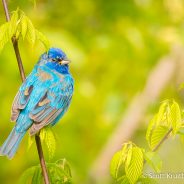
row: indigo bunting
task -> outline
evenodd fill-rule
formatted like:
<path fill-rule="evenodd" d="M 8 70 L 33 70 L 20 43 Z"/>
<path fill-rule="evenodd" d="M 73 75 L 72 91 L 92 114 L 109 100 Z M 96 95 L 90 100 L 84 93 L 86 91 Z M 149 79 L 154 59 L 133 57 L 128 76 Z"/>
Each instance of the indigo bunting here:
<path fill-rule="evenodd" d="M 67 110 L 70 104 L 72 98 L 73 92 L 73 86 L 74 82 L 72 77 L 69 71 L 69 61 L 65 53 L 61 50 L 57 48 L 50 48 L 48 52 L 42 54 L 38 62 L 30 74 L 23 83 L 20 88 L 14 99 L 11 112 L 11 121 L 16 122 L 14 127 L 6 140 L 0 149 L 0 155 L 5 155 L 9 158 L 12 158 L 15 154 L 23 137 L 28 130 L 31 136 L 39 132 L 43 127 L 55 125 L 64 114 Z"/>

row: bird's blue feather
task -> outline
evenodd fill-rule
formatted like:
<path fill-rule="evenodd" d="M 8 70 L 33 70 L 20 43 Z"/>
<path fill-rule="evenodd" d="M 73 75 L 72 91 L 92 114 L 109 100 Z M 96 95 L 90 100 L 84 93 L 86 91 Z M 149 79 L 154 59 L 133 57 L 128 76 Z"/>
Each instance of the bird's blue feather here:
<path fill-rule="evenodd" d="M 66 60 L 67 58 L 64 52 L 57 48 L 51 48 L 48 52 L 41 55 L 40 59 L 30 74 L 25 81 L 21 86 L 14 100 L 12 108 L 12 115 L 11 120 L 17 122 L 13 130 L 3 145 L 0 149 L 0 155 L 6 155 L 10 158 L 12 158 L 16 152 L 19 145 L 25 133 L 29 130 L 31 135 L 33 135 L 38 132 L 44 127 L 50 125 L 55 125 L 64 114 L 68 108 L 73 94 L 73 84 L 74 82 L 69 70 L 68 64 L 61 65 L 62 60 Z M 15 143 L 15 139 L 17 140 Z"/>

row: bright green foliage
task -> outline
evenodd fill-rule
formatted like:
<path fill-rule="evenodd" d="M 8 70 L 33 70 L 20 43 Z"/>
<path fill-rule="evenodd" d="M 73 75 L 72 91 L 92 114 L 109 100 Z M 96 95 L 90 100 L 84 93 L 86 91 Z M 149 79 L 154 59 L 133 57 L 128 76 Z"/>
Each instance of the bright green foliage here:
<path fill-rule="evenodd" d="M 170 107 L 170 113 L 168 113 L 168 121 L 170 121 L 173 129 L 173 133 L 176 134 L 176 133 L 179 129 L 181 126 L 182 121 L 181 118 L 181 113 L 179 105 L 174 101 L 173 101 L 172 105 Z"/>
<path fill-rule="evenodd" d="M 130 183 L 130 184 L 134 184 L 142 174 L 143 166 L 143 153 L 141 148 L 137 147 L 132 147 L 132 148 L 131 152 L 132 150 L 131 159 L 129 163 L 126 163 L 125 161 L 125 172 L 128 179 Z"/>
<path fill-rule="evenodd" d="M 51 128 L 44 128 L 42 129 L 41 129 L 40 133 L 40 137 L 41 141 L 45 144 L 48 150 L 49 159 L 52 159 L 54 156 L 56 149 L 56 141 L 53 131 L 52 132 Z M 28 139 L 28 151 L 34 142 L 34 136 L 29 136 Z"/>
<path fill-rule="evenodd" d="M 127 148 L 131 145 L 129 143 L 125 143 L 122 148 L 121 150 L 114 154 L 113 159 L 112 157 L 110 168 L 110 172 L 111 174 L 114 179 L 118 179 L 118 174 L 120 170 L 121 165 L 124 163 L 127 155 L 127 152 L 129 148 Z"/>
<path fill-rule="evenodd" d="M 50 45 L 49 41 L 45 35 L 37 30 L 35 30 L 36 35 L 38 40 L 40 40 L 45 46 L 46 49 L 47 47 L 47 51 L 49 49 Z"/>
<path fill-rule="evenodd" d="M 71 184 L 71 181 L 72 177 L 70 167 L 66 159 L 63 159 L 59 160 L 54 163 L 48 163 L 46 164 L 49 176 L 50 183 L 53 184 L 57 184 L 55 183 L 62 184 Z M 42 172 L 39 164 L 38 166 L 34 166 L 26 170 L 22 175 L 19 182 L 21 184 L 42 184 L 43 182 Z"/>
<path fill-rule="evenodd" d="M 28 145 L 27 149 L 29 150 L 34 142 L 34 136 L 28 136 Z"/>
<path fill-rule="evenodd" d="M 168 127 L 164 126 L 161 125 L 161 126 L 156 127 L 153 132 L 149 143 L 151 149 L 154 150 L 154 149 L 164 137 L 169 130 Z"/>
<path fill-rule="evenodd" d="M 49 155 L 49 159 L 52 159 L 55 153 L 56 149 L 56 141 L 53 131 L 52 132 L 51 128 L 43 128 L 40 133 L 40 137 L 42 142 L 45 143 L 46 147 L 47 145 Z"/>
<path fill-rule="evenodd" d="M 150 122 L 147 130 L 146 137 L 151 150 L 155 151 L 146 151 L 138 147 L 130 142 L 123 145 L 122 149 L 115 154 L 112 159 L 111 163 L 111 167 L 110 169 L 112 177 L 116 180 L 117 183 L 128 184 L 149 184 L 156 182 L 150 178 L 142 177 L 143 173 L 143 169 L 144 161 L 146 161 L 152 169 L 156 172 L 160 172 L 162 165 L 162 161 L 156 152 L 155 152 L 163 141 L 168 137 L 170 132 L 174 135 L 179 134 L 182 138 L 184 134 L 184 129 L 182 123 L 182 114 L 178 103 L 173 100 L 172 101 L 166 100 L 161 105 L 157 114 L 153 118 Z"/>
<path fill-rule="evenodd" d="M 128 179 L 125 175 L 123 176 L 118 179 L 118 184 L 130 184 Z"/>
<path fill-rule="evenodd" d="M 0 28 L 0 51 L 4 46 L 9 40 L 9 27 L 10 23 L 7 23 L 3 24 Z"/>
<path fill-rule="evenodd" d="M 13 12 L 11 18 L 10 22 L 3 24 L 0 28 L 0 50 L 3 49 L 4 45 L 9 41 L 10 41 L 13 36 L 15 39 L 19 39 L 21 36 L 23 40 L 26 39 L 30 44 L 32 46 L 32 48 L 36 41 L 37 40 L 41 41 L 44 45 L 47 51 L 49 49 L 50 45 L 48 40 L 42 33 L 35 29 L 35 28 L 30 19 L 26 16 L 24 12 L 18 9 L 17 10 Z"/>
<path fill-rule="evenodd" d="M 138 147 L 130 142 L 126 144 L 124 144 L 124 145 L 120 151 L 115 154 L 111 162 L 111 174 L 116 181 L 121 181 L 121 183 L 123 183 L 122 180 L 125 180 L 127 183 L 127 178 L 130 184 L 134 184 L 139 178 L 142 174 L 143 164 L 143 153 L 142 149 Z M 123 167 L 125 171 L 126 177 L 122 176 L 123 174 L 124 176 L 124 172 L 119 168 Z"/>
<path fill-rule="evenodd" d="M 158 154 L 155 152 L 144 152 L 144 157 L 146 161 L 156 172 L 160 172 L 161 170 L 162 165 L 162 161 Z"/>
<path fill-rule="evenodd" d="M 166 100 L 161 105 L 158 112 L 150 122 L 150 123 L 147 130 L 146 137 L 146 138 L 151 149 L 153 150 L 158 143 L 162 140 L 165 135 L 169 130 L 170 129 L 172 129 L 172 134 L 175 135 L 182 125 L 181 116 L 181 111 L 179 106 L 178 103 L 173 100 L 172 101 Z"/>

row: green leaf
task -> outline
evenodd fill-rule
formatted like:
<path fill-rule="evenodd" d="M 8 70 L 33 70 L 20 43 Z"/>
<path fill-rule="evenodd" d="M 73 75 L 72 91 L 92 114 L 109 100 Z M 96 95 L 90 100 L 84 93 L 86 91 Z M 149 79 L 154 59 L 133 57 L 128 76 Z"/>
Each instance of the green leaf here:
<path fill-rule="evenodd" d="M 50 45 L 49 41 L 45 35 L 37 30 L 36 31 L 36 35 L 39 40 L 43 43 L 47 51 L 48 49 L 49 51 Z"/>
<path fill-rule="evenodd" d="M 166 101 L 162 102 L 161 106 L 160 104 L 159 110 L 157 114 L 156 125 L 160 124 L 163 120 L 165 117 L 166 107 L 167 107 L 169 102 L 167 101 L 169 100 L 164 100 Z"/>
<path fill-rule="evenodd" d="M 32 182 L 30 183 L 35 184 L 41 184 L 42 182 L 41 183 L 42 179 L 42 172 L 40 167 L 36 167 L 36 168 L 33 175 L 32 180 Z"/>
<path fill-rule="evenodd" d="M 47 164 L 49 175 L 50 180 L 52 184 L 56 183 L 67 184 L 71 184 L 71 179 L 72 179 L 70 167 L 67 161 L 65 160 L 67 159 L 62 159 L 60 160 L 59 160 L 55 163 L 53 163 Z"/>
<path fill-rule="evenodd" d="M 21 34 L 24 41 L 26 35 L 28 26 L 27 23 L 27 19 L 25 15 L 22 15 L 21 22 Z"/>
<path fill-rule="evenodd" d="M 176 133 L 181 126 L 181 121 L 182 123 L 181 117 L 181 113 L 179 105 L 174 100 L 170 108 L 170 112 L 168 114 L 168 120 L 172 126 L 173 130 L 173 133 L 176 134 Z"/>
<path fill-rule="evenodd" d="M 156 152 L 145 152 L 144 155 L 144 157 L 147 162 L 156 172 L 160 172 L 162 165 L 162 161 Z"/>
<path fill-rule="evenodd" d="M 125 159 L 127 155 L 126 156 L 127 148 L 128 144 L 124 144 L 123 149 L 115 153 L 111 161 L 110 166 L 110 172 L 112 176 L 114 179 L 118 179 L 118 174 L 121 166 L 125 160 Z"/>
<path fill-rule="evenodd" d="M 46 128 L 46 133 L 45 142 L 47 146 L 49 154 L 49 159 L 52 159 L 54 156 L 56 148 L 56 142 L 55 137 L 52 130 L 49 128 L 47 130 Z"/>
<path fill-rule="evenodd" d="M 18 25 L 20 20 L 19 19 L 19 13 L 18 15 L 19 9 L 15 10 L 17 11 L 14 11 L 11 17 L 9 29 L 9 36 L 10 38 L 14 36 L 15 34 L 16 36 L 16 32 L 18 31 Z"/>
<path fill-rule="evenodd" d="M 181 127 L 177 132 L 177 134 L 184 135 L 184 127 Z"/>
<path fill-rule="evenodd" d="M 35 29 L 31 21 L 28 17 L 25 16 L 27 23 L 27 29 L 26 38 L 32 47 L 35 43 L 36 37 Z"/>
<path fill-rule="evenodd" d="M 157 118 L 156 114 L 150 122 L 147 129 L 146 135 L 146 139 L 149 145 L 150 145 L 151 135 L 152 132 L 156 124 Z"/>
<path fill-rule="evenodd" d="M 51 184 L 71 184 L 72 177 L 70 168 L 69 163 L 65 160 L 67 159 L 61 159 L 53 163 L 46 163 L 46 166 L 48 171 L 49 179 Z M 42 171 L 40 165 L 38 165 L 27 169 L 22 175 L 19 181 L 20 184 L 42 184 L 43 182 Z"/>
<path fill-rule="evenodd" d="M 40 133 L 40 137 L 41 141 L 45 143 L 48 149 L 49 157 L 49 159 L 52 159 L 55 153 L 56 147 L 56 142 L 54 134 L 52 130 L 50 129 L 52 128 L 43 128 Z"/>
<path fill-rule="evenodd" d="M 131 184 L 135 184 L 138 179 L 142 174 L 143 166 L 143 153 L 141 149 L 142 148 L 137 147 L 133 147 L 132 149 L 132 153 L 130 163 L 129 162 L 127 166 L 125 161 L 125 172 L 128 179 L 130 183 Z"/>
<path fill-rule="evenodd" d="M 64 171 L 65 175 L 66 175 L 71 178 L 72 176 L 70 166 L 66 159 L 64 158 L 65 159 L 61 159 L 57 161 L 56 160 L 56 165 Z"/>
<path fill-rule="evenodd" d="M 20 178 L 18 183 L 21 184 L 26 184 L 30 183 L 30 178 L 32 178 L 37 167 L 38 166 L 35 166 L 31 167 L 24 171 Z"/>
<path fill-rule="evenodd" d="M 110 171 L 111 175 L 115 180 L 116 178 L 117 180 L 119 171 L 121 164 L 122 166 L 123 160 L 123 152 L 121 151 L 119 151 L 115 153 L 111 161 L 110 167 Z"/>
<path fill-rule="evenodd" d="M 3 49 L 5 44 L 10 40 L 9 35 L 9 24 L 10 26 L 9 22 L 5 23 L 4 24 L 0 26 L 0 50 L 2 50 Z"/>
<path fill-rule="evenodd" d="M 40 132 L 40 138 L 43 143 L 45 141 L 46 133 L 46 128 L 42 128 Z"/>
<path fill-rule="evenodd" d="M 156 128 L 155 128 L 152 134 L 150 142 L 150 146 L 152 150 L 154 149 L 163 138 L 169 130 L 169 128 L 165 126 L 160 126 Z"/>
<path fill-rule="evenodd" d="M 127 179 L 126 175 L 123 176 L 117 179 L 119 180 L 117 182 L 120 184 L 130 184 L 128 178 Z"/>
<path fill-rule="evenodd" d="M 28 136 L 28 148 L 27 149 L 29 150 L 34 142 L 34 136 Z"/>

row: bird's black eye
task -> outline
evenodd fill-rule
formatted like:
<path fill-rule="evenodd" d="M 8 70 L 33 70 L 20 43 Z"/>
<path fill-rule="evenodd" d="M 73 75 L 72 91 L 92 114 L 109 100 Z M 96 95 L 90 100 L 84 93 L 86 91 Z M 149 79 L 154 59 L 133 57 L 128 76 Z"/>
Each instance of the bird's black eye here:
<path fill-rule="evenodd" d="M 52 58 L 52 61 L 55 62 L 57 60 L 54 58 Z"/>

